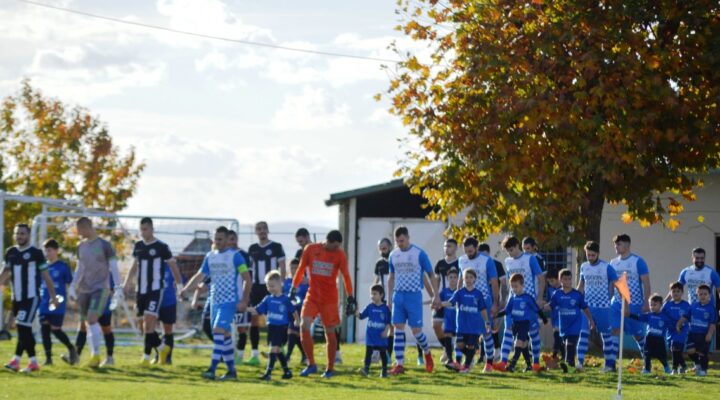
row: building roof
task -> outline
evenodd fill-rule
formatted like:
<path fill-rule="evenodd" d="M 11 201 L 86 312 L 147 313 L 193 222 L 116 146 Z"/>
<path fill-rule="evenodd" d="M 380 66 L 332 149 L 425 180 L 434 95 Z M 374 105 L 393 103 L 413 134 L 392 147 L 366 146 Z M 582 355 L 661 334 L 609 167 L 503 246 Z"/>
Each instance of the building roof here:
<path fill-rule="evenodd" d="M 360 188 L 331 194 L 329 199 L 324 202 L 328 206 L 337 204 L 343 201 L 358 197 L 401 188 L 405 186 L 402 179 L 397 179 L 380 184 Z"/>

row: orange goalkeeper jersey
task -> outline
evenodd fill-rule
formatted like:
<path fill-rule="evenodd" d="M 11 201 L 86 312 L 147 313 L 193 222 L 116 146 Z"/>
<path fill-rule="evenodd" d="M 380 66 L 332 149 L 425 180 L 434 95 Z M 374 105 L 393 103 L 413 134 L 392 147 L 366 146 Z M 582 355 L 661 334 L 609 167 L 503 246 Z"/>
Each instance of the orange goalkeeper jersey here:
<path fill-rule="evenodd" d="M 293 287 L 297 288 L 301 282 L 307 270 L 309 271 L 309 287 L 306 300 L 323 303 L 333 303 L 337 304 L 338 300 L 337 279 L 338 273 L 342 273 L 345 289 L 348 296 L 352 295 L 352 286 L 345 253 L 341 248 L 334 251 L 327 251 L 322 243 L 314 243 L 306 246 L 303 252 L 298 269 L 293 279 Z"/>

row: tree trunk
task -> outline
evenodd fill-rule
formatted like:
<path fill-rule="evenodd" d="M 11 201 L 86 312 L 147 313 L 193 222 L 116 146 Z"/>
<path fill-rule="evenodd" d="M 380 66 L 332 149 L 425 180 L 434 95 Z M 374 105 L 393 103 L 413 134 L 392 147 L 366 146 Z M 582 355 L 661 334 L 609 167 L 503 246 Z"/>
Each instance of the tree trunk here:
<path fill-rule="evenodd" d="M 586 241 L 592 240 L 601 243 L 600 233 L 601 229 L 602 213 L 605 201 L 604 194 L 604 183 L 601 181 L 592 186 L 588 196 L 587 208 L 582 211 L 585 216 L 586 224 L 582 230 Z M 575 276 L 579 279 L 580 267 L 582 263 L 586 260 L 583 245 L 577 246 L 577 256 L 575 272 Z"/>

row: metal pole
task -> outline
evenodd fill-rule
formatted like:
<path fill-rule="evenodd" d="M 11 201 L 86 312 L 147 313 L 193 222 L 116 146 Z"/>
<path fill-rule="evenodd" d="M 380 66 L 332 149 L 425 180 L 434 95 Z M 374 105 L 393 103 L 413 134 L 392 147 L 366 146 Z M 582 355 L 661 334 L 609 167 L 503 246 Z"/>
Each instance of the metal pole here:
<path fill-rule="evenodd" d="M 620 315 L 621 322 L 620 327 L 619 350 L 619 354 L 617 362 L 618 364 L 618 378 L 617 393 L 615 399 L 620 400 L 622 399 L 622 380 L 623 358 L 624 326 L 625 301 L 621 295 L 621 317 Z"/>
<path fill-rule="evenodd" d="M 38 242 L 38 246 L 41 246 L 44 242 L 46 240 L 48 231 L 46 219 L 44 218 L 45 214 L 48 210 L 47 211 L 47 206 L 43 203 L 42 210 L 42 216 L 40 219 L 40 237 Z"/>

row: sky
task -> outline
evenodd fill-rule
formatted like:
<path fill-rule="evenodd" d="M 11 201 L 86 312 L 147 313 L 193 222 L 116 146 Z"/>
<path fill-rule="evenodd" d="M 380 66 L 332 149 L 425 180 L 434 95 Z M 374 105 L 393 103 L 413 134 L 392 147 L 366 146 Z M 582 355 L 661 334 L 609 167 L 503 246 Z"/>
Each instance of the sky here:
<path fill-rule="evenodd" d="M 15 0 L 0 0 L 0 54 L 0 98 L 16 92 L 22 78 L 30 78 L 33 86 L 68 103 L 82 105 L 106 123 L 116 143 L 125 151 L 132 145 L 147 166 L 125 214 L 232 217 L 245 224 L 259 220 L 293 222 L 332 227 L 338 224 L 337 208 L 323 204 L 332 193 L 389 181 L 403 152 L 397 141 L 406 134 L 397 117 L 388 114 L 388 100 L 375 101 L 372 96 L 387 89 L 390 77 L 379 62 L 321 56 L 256 47 L 134 27 L 38 7 Z M 423 51 L 393 28 L 398 24 L 394 1 L 306 1 L 172 0 L 140 1 L 36 0 L 44 3 L 115 18 L 204 34 L 300 48 L 393 59 L 399 58 L 386 47 L 395 39 L 402 51 Z"/>

